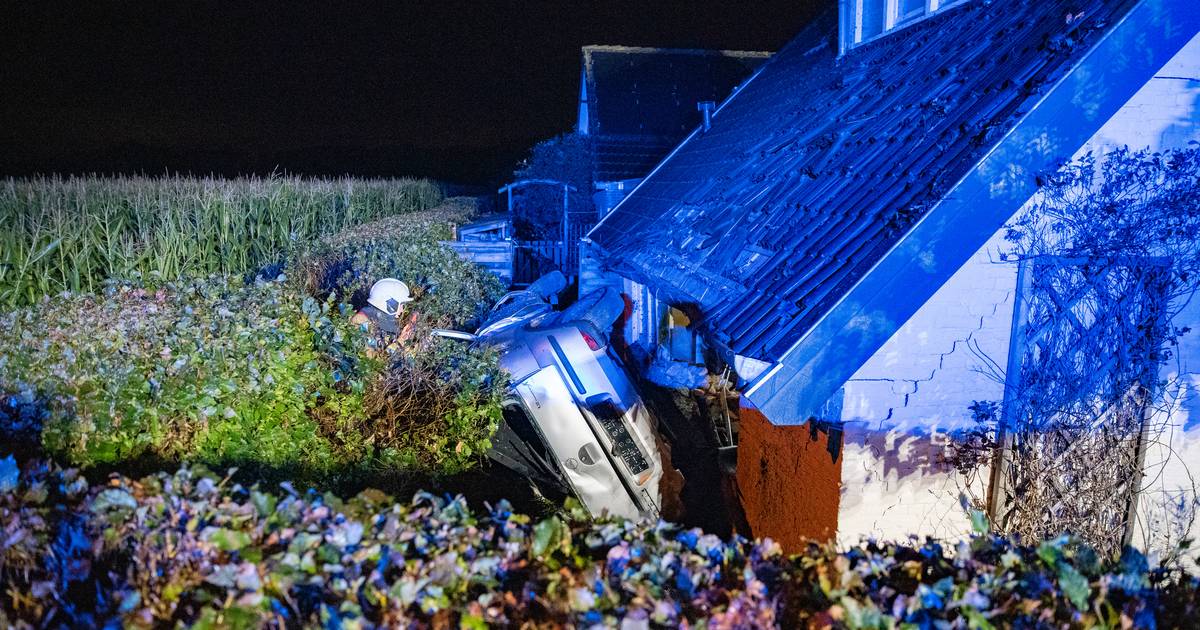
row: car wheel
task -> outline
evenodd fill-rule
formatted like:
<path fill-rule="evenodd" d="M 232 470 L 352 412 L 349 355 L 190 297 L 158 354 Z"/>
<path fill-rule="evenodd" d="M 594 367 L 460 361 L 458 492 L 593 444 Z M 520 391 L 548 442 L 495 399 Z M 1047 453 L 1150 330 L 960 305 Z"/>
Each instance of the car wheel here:
<path fill-rule="evenodd" d="M 564 322 L 583 321 L 591 324 L 597 329 L 607 334 L 624 311 L 625 303 L 620 293 L 612 287 L 604 287 L 588 293 L 562 312 L 559 321 Z"/>

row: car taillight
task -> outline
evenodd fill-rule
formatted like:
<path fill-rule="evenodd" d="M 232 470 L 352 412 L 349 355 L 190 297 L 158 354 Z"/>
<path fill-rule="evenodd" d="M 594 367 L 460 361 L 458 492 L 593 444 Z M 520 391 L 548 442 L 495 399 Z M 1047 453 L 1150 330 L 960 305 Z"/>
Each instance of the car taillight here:
<path fill-rule="evenodd" d="M 596 351 L 600 350 L 602 346 L 598 343 L 596 339 L 585 331 L 580 331 L 581 336 L 591 351 Z"/>

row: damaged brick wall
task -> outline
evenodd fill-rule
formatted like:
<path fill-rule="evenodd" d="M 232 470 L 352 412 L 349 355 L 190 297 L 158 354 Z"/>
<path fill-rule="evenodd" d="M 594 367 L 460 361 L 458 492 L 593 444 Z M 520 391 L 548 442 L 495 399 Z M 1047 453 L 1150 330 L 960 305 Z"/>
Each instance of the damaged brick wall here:
<path fill-rule="evenodd" d="M 770 537 L 780 543 L 786 551 L 798 551 L 808 542 L 827 542 L 834 539 L 837 532 L 842 465 L 840 432 L 812 422 L 801 425 L 775 426 L 743 398 L 740 413 L 741 424 L 737 466 L 737 484 L 746 518 L 753 536 Z"/>

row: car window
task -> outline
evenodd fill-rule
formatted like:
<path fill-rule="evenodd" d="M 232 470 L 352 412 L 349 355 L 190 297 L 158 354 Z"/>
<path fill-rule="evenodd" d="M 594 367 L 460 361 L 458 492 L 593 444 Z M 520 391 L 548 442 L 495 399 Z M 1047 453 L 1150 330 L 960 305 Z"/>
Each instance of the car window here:
<path fill-rule="evenodd" d="M 505 422 L 514 433 L 524 441 L 537 447 L 544 452 L 544 445 L 542 439 L 534 427 L 534 421 L 522 404 L 518 402 L 508 402 L 503 407 L 503 416 Z"/>
<path fill-rule="evenodd" d="M 493 438 L 493 449 L 490 455 L 495 458 L 499 455 L 498 461 L 514 470 L 543 482 L 547 482 L 560 492 L 569 492 L 569 486 L 562 477 L 554 456 L 535 426 L 534 421 L 522 403 L 510 401 L 503 406 L 504 421 Z"/>

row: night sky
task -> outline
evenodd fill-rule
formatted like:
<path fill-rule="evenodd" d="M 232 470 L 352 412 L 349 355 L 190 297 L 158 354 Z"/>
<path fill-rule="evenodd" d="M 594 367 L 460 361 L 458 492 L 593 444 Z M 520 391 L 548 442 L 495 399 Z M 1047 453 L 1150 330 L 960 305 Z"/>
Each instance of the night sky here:
<path fill-rule="evenodd" d="M 813 1 L 773 0 L 749 3 L 707 0 L 659 2 L 436 2 L 309 4 L 158 2 L 5 3 L 0 29 L 0 174 L 24 174 L 48 171 L 246 173 L 279 170 L 305 174 L 428 175 L 465 183 L 492 183 L 503 176 L 535 141 L 571 129 L 576 112 L 580 46 L 590 44 L 777 50 L 811 18 Z"/>

